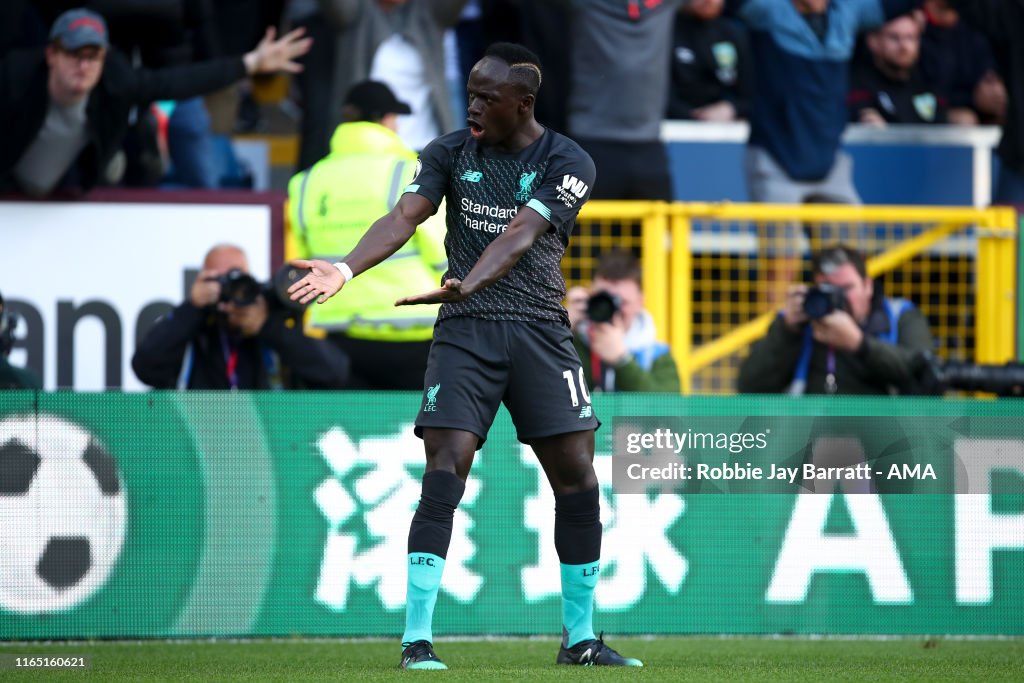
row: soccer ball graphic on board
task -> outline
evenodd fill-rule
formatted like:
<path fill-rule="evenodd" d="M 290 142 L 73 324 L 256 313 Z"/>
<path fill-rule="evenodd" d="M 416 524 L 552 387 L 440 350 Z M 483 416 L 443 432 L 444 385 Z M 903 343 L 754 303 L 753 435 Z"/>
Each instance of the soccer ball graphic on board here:
<path fill-rule="evenodd" d="M 0 420 L 0 606 L 0 612 L 35 614 L 67 610 L 83 602 L 104 585 L 121 552 L 126 524 L 126 499 L 113 457 L 88 431 L 59 417 L 45 414 L 36 415 L 13 415 Z"/>

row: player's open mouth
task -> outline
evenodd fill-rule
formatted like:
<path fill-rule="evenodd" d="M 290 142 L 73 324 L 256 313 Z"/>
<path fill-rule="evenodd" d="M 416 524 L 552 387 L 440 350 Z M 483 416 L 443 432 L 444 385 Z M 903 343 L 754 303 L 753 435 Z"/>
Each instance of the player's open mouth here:
<path fill-rule="evenodd" d="M 479 139 L 483 134 L 484 130 L 482 126 L 475 122 L 476 121 L 469 120 L 468 123 L 472 137 L 475 139 Z"/>

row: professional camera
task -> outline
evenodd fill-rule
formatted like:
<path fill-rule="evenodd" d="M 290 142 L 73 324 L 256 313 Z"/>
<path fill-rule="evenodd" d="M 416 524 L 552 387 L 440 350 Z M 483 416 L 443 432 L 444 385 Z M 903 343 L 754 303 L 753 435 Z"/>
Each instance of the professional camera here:
<path fill-rule="evenodd" d="M 845 291 L 840 287 L 826 283 L 822 283 L 807 290 L 803 303 L 803 310 L 810 320 L 817 320 L 837 310 L 847 310 L 847 302 Z"/>
<path fill-rule="evenodd" d="M 262 294 L 270 305 L 279 305 L 296 310 L 303 310 L 305 306 L 291 300 L 287 292 L 287 288 L 306 273 L 285 263 L 274 275 L 269 283 L 261 283 L 251 275 L 238 269 L 233 269 L 214 279 L 220 284 L 220 303 L 232 303 L 239 307 L 253 305 Z"/>
<path fill-rule="evenodd" d="M 586 310 L 588 319 L 592 322 L 599 323 L 605 323 L 611 321 L 614 316 L 621 308 L 621 301 L 619 297 L 607 291 L 598 291 L 588 298 Z"/>
<path fill-rule="evenodd" d="M 256 280 L 253 276 L 238 269 L 233 269 L 215 279 L 220 284 L 220 294 L 219 301 L 223 303 L 232 303 L 238 306 L 248 306 L 253 304 L 264 291 L 264 286 Z"/>
<path fill-rule="evenodd" d="M 976 391 L 991 393 L 1004 397 L 1024 397 L 1024 364 L 1010 362 L 1003 365 L 982 365 L 953 361 L 943 361 L 928 352 L 920 355 L 914 360 L 917 379 L 921 393 L 932 394 L 941 394 L 947 390 Z"/>

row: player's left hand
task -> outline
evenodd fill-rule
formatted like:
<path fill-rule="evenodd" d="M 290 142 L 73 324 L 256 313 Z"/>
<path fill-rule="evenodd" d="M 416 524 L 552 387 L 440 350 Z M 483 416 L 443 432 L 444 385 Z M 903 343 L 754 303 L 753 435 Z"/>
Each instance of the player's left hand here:
<path fill-rule="evenodd" d="M 423 304 L 446 303 L 454 303 L 462 301 L 468 298 L 471 293 L 464 290 L 461 280 L 452 278 L 445 281 L 444 285 L 440 288 L 426 293 L 404 297 L 395 302 L 395 306 Z"/>

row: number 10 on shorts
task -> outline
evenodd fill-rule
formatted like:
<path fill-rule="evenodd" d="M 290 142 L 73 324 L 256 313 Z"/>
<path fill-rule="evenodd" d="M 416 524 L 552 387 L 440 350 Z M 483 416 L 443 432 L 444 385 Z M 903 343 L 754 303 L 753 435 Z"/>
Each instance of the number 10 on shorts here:
<path fill-rule="evenodd" d="M 578 377 L 579 391 L 578 393 L 574 374 L 572 370 L 566 370 L 561 374 L 567 383 L 573 408 L 579 406 L 579 394 L 581 393 L 584 401 L 588 404 L 591 404 L 591 399 L 585 378 L 582 366 L 578 370 Z"/>

